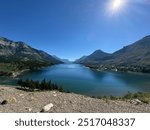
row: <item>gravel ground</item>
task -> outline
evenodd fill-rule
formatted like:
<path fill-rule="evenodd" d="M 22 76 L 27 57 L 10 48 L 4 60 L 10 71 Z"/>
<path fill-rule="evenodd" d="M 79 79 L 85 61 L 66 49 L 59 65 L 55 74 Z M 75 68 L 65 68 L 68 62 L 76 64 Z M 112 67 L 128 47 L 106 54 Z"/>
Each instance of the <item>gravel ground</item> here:
<path fill-rule="evenodd" d="M 46 112 L 53 113 L 149 113 L 150 111 L 150 104 L 145 104 L 143 103 L 139 104 L 134 104 L 129 102 L 131 101 L 109 100 L 95 99 L 88 97 L 76 94 L 70 93 L 63 93 L 55 91 L 35 92 L 27 92 L 13 88 L 9 86 L 0 86 L 0 113 L 36 113 L 41 111 L 43 107 L 50 103 L 53 104 L 52 108 Z M 7 100 L 7 103 L 3 105 L 1 103 L 5 100 Z"/>

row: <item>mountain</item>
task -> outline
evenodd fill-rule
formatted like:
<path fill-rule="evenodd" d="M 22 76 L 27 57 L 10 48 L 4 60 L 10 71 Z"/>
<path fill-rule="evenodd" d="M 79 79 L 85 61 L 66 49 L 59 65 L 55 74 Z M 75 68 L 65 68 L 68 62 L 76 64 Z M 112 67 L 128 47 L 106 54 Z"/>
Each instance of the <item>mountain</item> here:
<path fill-rule="evenodd" d="M 137 65 L 139 70 L 142 67 L 148 67 L 148 70 L 150 70 L 150 36 L 147 36 L 143 38 L 130 45 L 126 46 L 121 49 L 117 51 L 112 54 L 109 54 L 104 52 L 100 50 L 95 51 L 95 52 L 90 55 L 86 57 L 83 57 L 75 62 L 87 65 L 105 66 L 109 67 L 110 66 L 116 66 L 129 67 L 134 66 L 134 70 Z"/>
<path fill-rule="evenodd" d="M 54 58 L 64 63 L 73 63 L 67 59 L 62 59 L 58 57 L 55 55 L 53 55 Z"/>
<path fill-rule="evenodd" d="M 50 55 L 43 51 L 35 49 L 26 44 L 27 43 L 21 42 L 15 42 L 6 38 L 0 37 L 0 63 L 11 62 L 33 62 L 45 64 L 53 64 L 62 63 L 62 62 L 56 59 Z"/>
<path fill-rule="evenodd" d="M 150 36 L 147 36 L 138 41 L 128 46 L 126 46 L 119 50 L 113 53 L 110 59 L 105 61 L 104 63 L 109 64 L 115 64 L 120 65 L 124 64 L 135 65 L 143 66 L 142 65 L 146 66 L 144 65 L 150 65 Z"/>
<path fill-rule="evenodd" d="M 67 59 L 61 59 L 62 62 L 67 63 L 67 64 L 72 63 L 72 62 Z"/>
<path fill-rule="evenodd" d="M 84 61 L 87 57 L 88 56 L 83 56 L 80 58 L 75 60 L 74 63 L 84 63 Z"/>
<path fill-rule="evenodd" d="M 110 54 L 102 51 L 100 50 L 96 50 L 95 52 L 88 56 L 84 56 L 79 59 L 75 61 L 75 63 L 88 64 L 97 64 L 101 63 L 105 60 L 110 56 Z"/>

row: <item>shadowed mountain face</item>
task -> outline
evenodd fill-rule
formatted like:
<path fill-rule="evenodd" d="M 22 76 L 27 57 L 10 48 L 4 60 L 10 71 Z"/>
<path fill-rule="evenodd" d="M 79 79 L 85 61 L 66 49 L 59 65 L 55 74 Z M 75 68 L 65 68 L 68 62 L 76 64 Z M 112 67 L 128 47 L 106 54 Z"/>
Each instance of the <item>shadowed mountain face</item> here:
<path fill-rule="evenodd" d="M 26 43 L 22 42 L 16 42 L 9 40 L 5 38 L 0 37 L 0 62 L 26 62 L 28 61 L 37 62 L 49 64 L 53 64 L 62 63 L 62 62 L 56 59 L 50 55 L 43 51 L 35 49 L 27 45 Z"/>
<path fill-rule="evenodd" d="M 92 54 L 88 56 L 82 60 L 77 60 L 76 63 L 89 64 L 96 64 L 113 65 L 131 65 L 146 66 L 150 66 L 150 36 L 147 36 L 142 39 L 132 44 L 121 49 L 117 51 L 112 54 L 105 53 L 101 51 L 96 51 Z"/>
<path fill-rule="evenodd" d="M 150 36 L 147 36 L 140 40 L 128 46 L 127 46 L 120 50 L 114 53 L 113 53 L 112 57 L 113 58 L 108 61 L 105 63 L 109 62 L 107 63 L 123 64 L 127 64 L 140 65 L 150 65 Z"/>

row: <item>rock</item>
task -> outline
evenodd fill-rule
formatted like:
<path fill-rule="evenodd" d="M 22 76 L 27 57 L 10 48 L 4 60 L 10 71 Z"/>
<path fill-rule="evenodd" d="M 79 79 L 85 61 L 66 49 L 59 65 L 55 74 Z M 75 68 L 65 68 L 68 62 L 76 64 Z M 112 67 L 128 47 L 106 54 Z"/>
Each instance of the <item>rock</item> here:
<path fill-rule="evenodd" d="M 53 94 L 54 97 L 58 96 L 56 95 L 58 94 Z"/>
<path fill-rule="evenodd" d="M 20 98 L 21 97 L 25 94 L 19 94 Z"/>
<path fill-rule="evenodd" d="M 32 95 L 31 100 L 35 100 L 35 99 Z"/>
<path fill-rule="evenodd" d="M 48 104 L 42 108 L 43 109 L 39 112 L 46 112 L 50 110 L 54 105 L 51 103 L 49 104 Z"/>
<path fill-rule="evenodd" d="M 138 99 L 134 99 L 130 101 L 130 103 L 135 105 L 142 104 L 142 102 Z"/>
<path fill-rule="evenodd" d="M 53 96 L 56 97 L 57 96 L 56 92 L 53 92 Z"/>
<path fill-rule="evenodd" d="M 17 101 L 18 100 L 14 97 L 8 100 L 10 101 L 8 102 L 12 103 L 16 103 Z"/>
<path fill-rule="evenodd" d="M 8 104 L 8 100 L 3 100 L 1 103 L 1 105 L 5 105 Z"/>
<path fill-rule="evenodd" d="M 28 107 L 25 108 L 25 109 L 30 112 L 32 111 L 32 109 Z"/>
<path fill-rule="evenodd" d="M 13 98 L 5 100 L 4 99 L 1 103 L 1 105 L 5 105 L 9 103 L 16 103 L 17 101 L 17 100 L 14 96 Z"/>

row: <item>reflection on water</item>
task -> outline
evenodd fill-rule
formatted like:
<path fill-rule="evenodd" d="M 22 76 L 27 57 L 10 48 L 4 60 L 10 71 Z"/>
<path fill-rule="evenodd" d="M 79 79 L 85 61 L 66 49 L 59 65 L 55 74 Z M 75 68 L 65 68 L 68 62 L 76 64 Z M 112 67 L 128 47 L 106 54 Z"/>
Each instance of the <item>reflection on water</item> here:
<path fill-rule="evenodd" d="M 103 72 L 95 71 L 81 65 L 75 64 L 59 64 L 61 65 L 57 65 L 47 68 L 45 68 L 41 70 L 26 72 L 19 76 L 18 78 L 26 79 L 27 78 L 35 80 L 43 80 L 44 78 L 47 80 L 51 80 L 56 83 L 64 86 L 65 89 L 76 93 L 88 95 L 102 96 L 103 95 L 114 95 L 118 96 L 123 95 L 130 91 L 131 92 L 139 92 L 137 91 L 146 92 L 150 92 L 150 75 L 144 74 L 129 73 L 111 72 Z M 15 81 L 16 80 L 3 78 L 4 79 L 0 79 L 0 83 L 3 84 L 14 84 L 17 82 Z"/>

